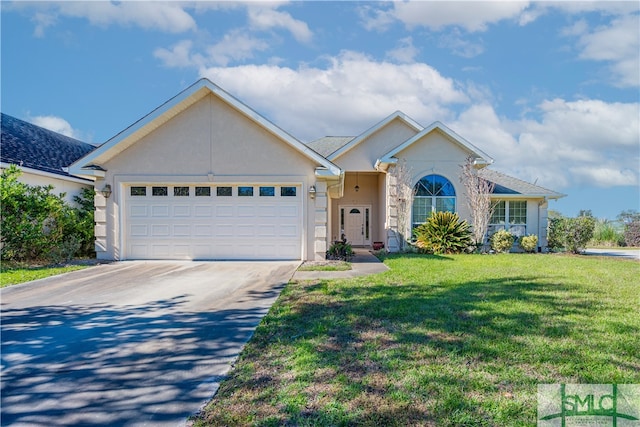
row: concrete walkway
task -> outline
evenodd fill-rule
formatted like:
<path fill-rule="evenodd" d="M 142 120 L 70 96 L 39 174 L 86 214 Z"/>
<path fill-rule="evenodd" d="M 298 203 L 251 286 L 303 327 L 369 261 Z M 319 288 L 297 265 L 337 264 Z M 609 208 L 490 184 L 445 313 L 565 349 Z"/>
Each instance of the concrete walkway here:
<path fill-rule="evenodd" d="M 387 271 L 388 267 L 372 254 L 369 249 L 359 248 L 354 248 L 355 255 L 350 261 L 352 269 L 345 271 L 296 271 L 292 280 L 305 280 L 332 279 L 349 278 L 379 273 Z"/>

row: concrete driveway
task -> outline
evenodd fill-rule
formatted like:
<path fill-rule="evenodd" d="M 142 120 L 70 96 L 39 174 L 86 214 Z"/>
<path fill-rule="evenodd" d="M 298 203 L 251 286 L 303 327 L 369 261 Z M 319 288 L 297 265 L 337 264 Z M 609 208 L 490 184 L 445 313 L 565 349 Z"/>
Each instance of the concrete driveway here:
<path fill-rule="evenodd" d="M 137 426 L 184 425 L 188 417 L 198 411 L 213 395 L 238 354 L 296 269 L 298 262 L 122 262 L 99 266 L 2 290 L 1 337 L 1 425 L 77 426 L 82 425 Z"/>
<path fill-rule="evenodd" d="M 640 250 L 633 250 L 635 249 L 628 250 L 615 248 L 605 249 L 595 249 L 589 248 L 584 251 L 586 255 L 615 257 L 630 259 L 640 260 Z"/>

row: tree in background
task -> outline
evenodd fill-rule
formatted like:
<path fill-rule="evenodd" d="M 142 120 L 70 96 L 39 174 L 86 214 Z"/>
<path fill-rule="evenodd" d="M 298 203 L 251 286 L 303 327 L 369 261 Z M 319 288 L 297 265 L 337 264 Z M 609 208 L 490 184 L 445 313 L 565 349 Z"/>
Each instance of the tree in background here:
<path fill-rule="evenodd" d="M 471 222 L 473 239 L 475 244 L 478 249 L 484 244 L 484 239 L 487 232 L 489 223 L 494 207 L 491 201 L 491 195 L 496 185 L 480 177 L 477 170 L 474 165 L 475 157 L 469 156 L 461 167 L 462 171 L 460 179 L 466 190 L 467 202 L 471 217 Z"/>
<path fill-rule="evenodd" d="M 618 220 L 624 224 L 624 241 L 627 246 L 640 247 L 640 213 L 635 210 L 625 210 L 618 215 Z"/>

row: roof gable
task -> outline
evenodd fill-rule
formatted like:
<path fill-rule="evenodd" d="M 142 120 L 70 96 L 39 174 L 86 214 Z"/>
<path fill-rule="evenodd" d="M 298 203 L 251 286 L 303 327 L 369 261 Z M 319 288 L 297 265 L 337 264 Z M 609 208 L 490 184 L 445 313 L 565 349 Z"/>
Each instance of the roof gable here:
<path fill-rule="evenodd" d="M 257 124 L 287 144 L 329 171 L 332 175 L 340 175 L 340 168 L 302 143 L 298 140 L 210 81 L 203 78 L 145 116 L 106 142 L 93 152 L 73 164 L 70 168 L 70 172 L 77 175 L 93 176 L 90 166 L 103 164 L 176 116 L 209 94 L 213 94 Z"/>
<path fill-rule="evenodd" d="M 0 156 L 2 162 L 63 176 L 70 176 L 66 170 L 68 166 L 96 148 L 96 147 L 78 140 L 38 126 L 5 114 L 1 112 L 1 137 L 0 144 L 2 148 Z"/>
<path fill-rule="evenodd" d="M 431 132 L 438 131 L 445 135 L 448 139 L 464 148 L 478 158 L 480 163 L 489 164 L 493 163 L 493 159 L 481 150 L 440 122 L 436 121 L 427 127 L 423 129 L 413 137 L 407 140 L 380 158 L 377 164 L 384 164 L 395 163 L 395 156 L 402 151 L 419 141 Z"/>
<path fill-rule="evenodd" d="M 405 114 L 400 111 L 396 111 L 378 123 L 350 141 L 326 157 L 330 160 L 333 161 L 358 145 L 362 142 L 388 125 L 395 120 L 399 120 L 417 132 L 419 132 L 423 129 L 421 125 L 416 122 Z"/>

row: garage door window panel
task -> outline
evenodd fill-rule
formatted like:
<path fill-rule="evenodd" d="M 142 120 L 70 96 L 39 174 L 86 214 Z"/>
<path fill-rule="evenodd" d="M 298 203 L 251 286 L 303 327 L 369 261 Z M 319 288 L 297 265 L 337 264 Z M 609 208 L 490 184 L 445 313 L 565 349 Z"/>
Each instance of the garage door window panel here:
<path fill-rule="evenodd" d="M 232 195 L 232 187 L 228 186 L 221 186 L 216 188 L 216 195 L 219 197 L 231 197 Z"/>
<path fill-rule="evenodd" d="M 262 187 L 262 185 L 259 189 L 259 195 L 262 197 L 274 197 L 275 195 L 275 187 L 270 186 L 268 187 Z"/>
<path fill-rule="evenodd" d="M 197 186 L 196 188 L 195 186 L 195 196 L 198 197 L 210 197 L 211 195 L 211 187 L 201 187 Z"/>
<path fill-rule="evenodd" d="M 297 190 L 296 187 L 287 186 L 283 186 L 282 188 L 281 186 L 281 197 L 296 197 Z"/>
<path fill-rule="evenodd" d="M 241 197 L 252 197 L 254 193 L 254 188 L 249 186 L 242 186 L 238 187 L 238 196 Z"/>
<path fill-rule="evenodd" d="M 152 187 L 152 195 L 155 196 L 168 196 L 168 187 L 167 187 L 156 186 Z"/>
<path fill-rule="evenodd" d="M 146 196 L 146 187 L 140 186 L 130 187 L 130 192 L 131 196 Z"/>
<path fill-rule="evenodd" d="M 189 188 L 188 186 L 177 186 L 173 188 L 173 191 L 174 197 L 188 197 L 190 193 Z"/>

